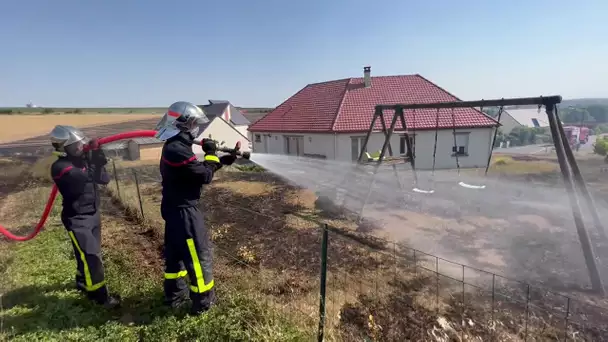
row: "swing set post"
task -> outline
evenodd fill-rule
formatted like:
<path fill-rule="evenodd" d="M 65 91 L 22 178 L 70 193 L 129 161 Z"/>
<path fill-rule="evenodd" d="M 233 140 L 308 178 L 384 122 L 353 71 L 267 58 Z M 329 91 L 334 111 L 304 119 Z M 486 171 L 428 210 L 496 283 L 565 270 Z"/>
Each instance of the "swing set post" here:
<path fill-rule="evenodd" d="M 363 203 L 358 216 L 358 221 L 360 222 L 363 216 L 364 211 L 374 186 L 375 182 L 375 178 L 381 164 L 384 159 L 387 149 L 390 157 L 394 157 L 390 141 L 396 127 L 398 116 L 397 111 L 391 121 L 390 128 L 387 130 L 386 124 L 384 119 L 383 110 L 376 108 L 374 112 L 374 116 L 369 129 L 364 140 L 364 142 L 359 155 L 358 162 L 359 164 L 363 163 L 363 156 L 366 152 L 368 143 L 375 126 L 375 122 L 379 119 L 382 127 L 382 131 L 384 135 L 385 139 L 377 161 L 374 166 L 374 169 L 372 175 L 372 179 L 369 186 Z M 402 186 L 398 176 L 396 165 L 393 164 L 392 167 L 399 189 L 402 190 Z M 403 112 L 401 109 L 400 114 L 401 123 L 404 130 L 405 130 L 405 121 L 403 117 Z"/>

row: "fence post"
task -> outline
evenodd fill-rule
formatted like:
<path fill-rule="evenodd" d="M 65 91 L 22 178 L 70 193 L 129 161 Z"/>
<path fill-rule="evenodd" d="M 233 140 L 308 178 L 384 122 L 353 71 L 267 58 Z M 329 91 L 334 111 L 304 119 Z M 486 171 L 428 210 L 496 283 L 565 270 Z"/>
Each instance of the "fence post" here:
<path fill-rule="evenodd" d="M 324 339 L 324 333 L 326 298 L 326 288 L 327 266 L 328 235 L 328 225 L 324 224 L 322 227 L 323 231 L 322 235 L 321 256 L 321 263 L 320 286 L 320 294 L 319 317 L 318 338 L 318 342 L 322 342 Z"/>
<path fill-rule="evenodd" d="M 122 200 L 121 198 L 120 191 L 119 183 L 117 175 L 117 171 L 114 158 L 113 160 L 112 158 L 113 174 L 115 180 L 117 191 L 118 198 Z"/>
<path fill-rule="evenodd" d="M 140 191 L 140 187 L 137 173 L 135 169 L 132 169 L 133 174 L 134 176 L 137 192 L 138 199 L 139 203 L 140 210 L 142 218 L 142 221 L 145 220 L 145 216 L 143 208 L 142 200 Z"/>

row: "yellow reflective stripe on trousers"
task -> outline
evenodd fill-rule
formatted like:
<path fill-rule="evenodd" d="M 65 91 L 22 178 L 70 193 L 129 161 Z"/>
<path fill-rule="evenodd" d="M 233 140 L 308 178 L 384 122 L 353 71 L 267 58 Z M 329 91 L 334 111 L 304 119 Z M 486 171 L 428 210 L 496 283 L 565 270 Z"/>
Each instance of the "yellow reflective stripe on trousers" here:
<path fill-rule="evenodd" d="M 217 162 L 218 163 L 220 162 L 218 157 L 214 155 L 205 155 L 204 159 L 207 161 Z"/>
<path fill-rule="evenodd" d="M 213 280 L 207 284 L 205 284 L 204 276 L 202 270 L 202 269 L 196 250 L 193 239 L 187 239 L 187 243 L 191 256 L 196 278 L 196 284 L 192 284 L 190 287 L 193 292 L 202 293 L 206 292 L 213 288 L 214 284 Z"/>
<path fill-rule="evenodd" d="M 165 279 L 176 279 L 187 276 L 187 272 L 188 271 L 184 270 L 176 273 L 165 273 Z"/>
<path fill-rule="evenodd" d="M 89 267 L 84 253 L 78 243 L 73 232 L 69 231 L 68 233 L 74 244 L 76 248 L 79 253 L 81 260 L 83 264 L 85 281 L 85 289 L 88 291 L 94 291 L 100 288 L 105 285 L 105 281 L 96 284 L 92 284 L 92 281 Z"/>

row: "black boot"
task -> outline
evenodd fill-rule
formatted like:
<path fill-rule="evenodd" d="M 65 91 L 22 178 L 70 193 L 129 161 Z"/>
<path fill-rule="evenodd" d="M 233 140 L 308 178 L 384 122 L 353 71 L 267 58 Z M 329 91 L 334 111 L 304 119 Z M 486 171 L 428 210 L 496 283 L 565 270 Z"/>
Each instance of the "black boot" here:
<path fill-rule="evenodd" d="M 184 277 L 182 277 L 175 279 L 165 279 L 164 284 L 164 304 L 172 308 L 177 308 L 181 306 L 188 301 L 188 287 Z"/>
<path fill-rule="evenodd" d="M 85 281 L 84 277 L 78 274 L 77 274 L 75 278 L 76 288 L 79 291 L 83 293 L 84 293 L 88 292 L 86 290 Z"/>
<path fill-rule="evenodd" d="M 106 299 L 102 304 L 104 308 L 109 310 L 117 308 L 119 308 L 121 304 L 121 301 L 120 296 L 116 295 L 109 295 Z"/>
<path fill-rule="evenodd" d="M 87 293 L 88 298 L 107 309 L 112 309 L 120 307 L 120 302 L 121 298 L 117 295 L 110 295 L 108 291 L 106 286 L 100 287 L 100 289 L 93 291 Z"/>
<path fill-rule="evenodd" d="M 174 309 L 181 307 L 189 301 L 187 290 L 186 292 L 178 293 L 173 295 L 169 298 L 165 297 L 164 300 L 164 305 L 166 305 Z"/>
<path fill-rule="evenodd" d="M 217 301 L 215 293 L 215 289 L 210 291 L 203 294 L 191 293 L 191 298 L 193 302 L 193 305 L 190 312 L 191 315 L 199 315 L 204 313 L 208 311 Z"/>

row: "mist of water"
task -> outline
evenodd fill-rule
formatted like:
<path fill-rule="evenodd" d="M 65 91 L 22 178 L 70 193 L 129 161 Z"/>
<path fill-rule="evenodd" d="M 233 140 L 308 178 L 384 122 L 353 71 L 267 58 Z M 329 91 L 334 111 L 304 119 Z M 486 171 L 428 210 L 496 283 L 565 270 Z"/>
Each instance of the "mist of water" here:
<path fill-rule="evenodd" d="M 582 286 L 587 284 L 588 277 L 580 245 L 573 222 L 571 208 L 564 188 L 524 182 L 509 181 L 493 177 L 483 177 L 483 171 L 477 175 L 463 172 L 459 175 L 455 170 L 417 171 L 418 184 L 415 184 L 410 164 L 396 165 L 397 177 L 391 166 L 383 165 L 373 177 L 373 166 L 357 166 L 353 163 L 271 154 L 253 154 L 252 160 L 269 171 L 278 175 L 295 185 L 312 190 L 319 196 L 326 196 L 337 205 L 355 213 L 360 213 L 371 185 L 371 191 L 361 216 L 376 222 L 380 228 L 371 233 L 404 243 L 413 248 L 458 262 L 496 272 L 515 278 L 553 285 Z M 470 189 L 459 186 L 460 181 L 470 184 L 485 185 L 485 189 Z M 411 191 L 415 186 L 422 189 L 435 191 L 431 195 Z M 587 226 L 593 238 L 596 239 L 593 224 L 587 221 Z"/>

